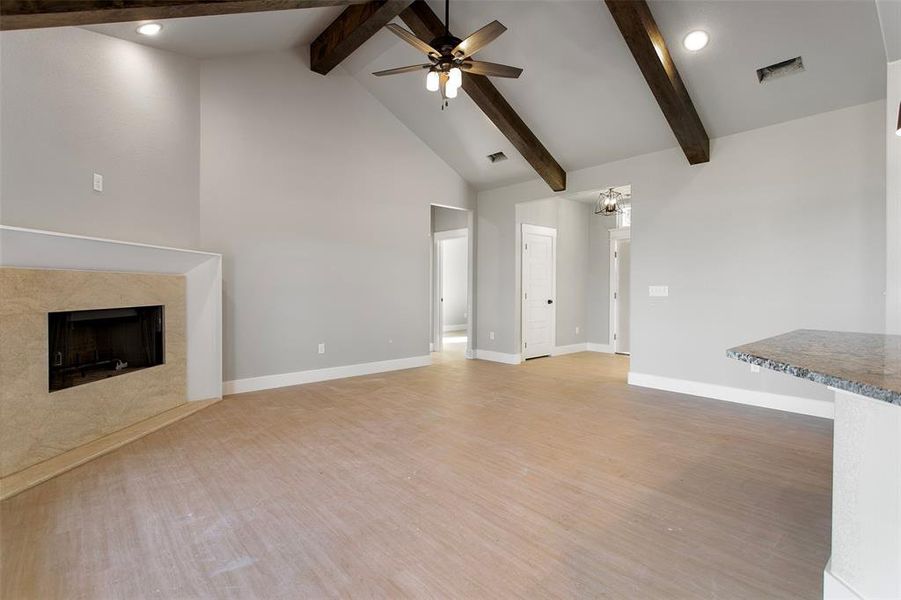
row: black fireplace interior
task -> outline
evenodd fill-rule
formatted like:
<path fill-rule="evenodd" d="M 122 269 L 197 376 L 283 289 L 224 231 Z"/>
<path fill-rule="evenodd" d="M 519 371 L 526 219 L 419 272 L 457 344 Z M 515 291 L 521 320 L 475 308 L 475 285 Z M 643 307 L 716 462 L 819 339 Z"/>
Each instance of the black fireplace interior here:
<path fill-rule="evenodd" d="M 137 307 L 104 309 L 49 313 L 49 388 L 51 392 L 132 372 L 164 363 L 164 306 L 143 306 Z"/>

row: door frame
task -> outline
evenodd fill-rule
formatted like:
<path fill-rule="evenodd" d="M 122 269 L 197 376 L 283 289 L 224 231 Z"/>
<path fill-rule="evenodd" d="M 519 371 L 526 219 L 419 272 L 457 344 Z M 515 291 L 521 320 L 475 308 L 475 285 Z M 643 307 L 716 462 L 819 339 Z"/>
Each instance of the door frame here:
<path fill-rule="evenodd" d="M 609 337 L 608 341 L 611 353 L 616 353 L 616 340 L 618 316 L 617 310 L 618 292 L 618 271 L 619 265 L 616 246 L 617 242 L 624 240 L 631 240 L 631 227 L 609 229 L 609 325 Z M 625 354 L 631 355 L 631 352 Z"/>
<path fill-rule="evenodd" d="M 557 228 L 522 223 L 521 227 L 520 252 L 520 287 L 519 293 L 520 299 L 520 355 L 522 360 L 526 360 L 525 343 L 525 334 L 526 328 L 525 291 L 526 285 L 524 273 L 525 234 L 531 234 L 546 235 L 552 237 L 552 289 L 551 294 L 553 298 L 551 325 L 551 351 L 548 355 L 552 354 L 556 344 L 557 274 Z"/>
<path fill-rule="evenodd" d="M 472 249 L 470 237 L 470 227 L 436 232 L 432 233 L 432 255 L 433 259 L 432 270 L 433 275 L 432 290 L 432 336 L 431 350 L 439 352 L 443 350 L 443 306 L 441 300 L 443 296 L 442 284 L 443 280 L 442 253 L 441 242 L 450 239 L 462 238 L 466 240 L 467 254 L 467 317 L 466 321 L 467 341 L 465 357 L 472 358 L 472 272 Z M 469 215 L 469 222 L 471 226 L 472 214 L 470 210 Z"/>

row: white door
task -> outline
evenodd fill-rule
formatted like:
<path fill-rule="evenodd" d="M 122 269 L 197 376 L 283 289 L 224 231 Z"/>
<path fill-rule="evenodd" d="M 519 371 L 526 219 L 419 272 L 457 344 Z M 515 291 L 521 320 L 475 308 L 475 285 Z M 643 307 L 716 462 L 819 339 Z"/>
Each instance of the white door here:
<path fill-rule="evenodd" d="M 630 354 L 630 239 L 621 239 L 616 241 L 615 248 L 616 282 L 615 307 L 614 352 L 622 354 Z"/>
<path fill-rule="evenodd" d="M 550 355 L 555 343 L 555 251 L 556 229 L 527 225 L 523 225 L 522 240 L 522 350 L 524 359 Z"/>

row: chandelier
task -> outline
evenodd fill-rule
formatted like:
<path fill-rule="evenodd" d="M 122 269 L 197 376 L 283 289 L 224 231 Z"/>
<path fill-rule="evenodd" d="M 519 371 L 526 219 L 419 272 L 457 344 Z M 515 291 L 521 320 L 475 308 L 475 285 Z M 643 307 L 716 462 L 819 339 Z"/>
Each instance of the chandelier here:
<path fill-rule="evenodd" d="M 612 216 L 623 212 L 622 205 L 625 198 L 623 194 L 611 187 L 600 193 L 596 203 L 594 213 L 605 216 Z"/>

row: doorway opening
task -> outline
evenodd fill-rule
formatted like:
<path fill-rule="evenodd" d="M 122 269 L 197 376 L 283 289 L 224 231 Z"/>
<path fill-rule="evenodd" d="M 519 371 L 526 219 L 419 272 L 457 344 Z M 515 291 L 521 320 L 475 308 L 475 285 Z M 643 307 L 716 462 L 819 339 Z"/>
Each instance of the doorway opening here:
<path fill-rule="evenodd" d="M 432 205 L 432 300 L 431 321 L 432 335 L 431 348 L 433 352 L 440 353 L 442 359 L 459 359 L 471 357 L 471 276 L 470 211 Z"/>

